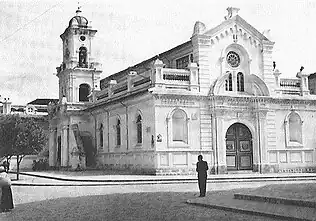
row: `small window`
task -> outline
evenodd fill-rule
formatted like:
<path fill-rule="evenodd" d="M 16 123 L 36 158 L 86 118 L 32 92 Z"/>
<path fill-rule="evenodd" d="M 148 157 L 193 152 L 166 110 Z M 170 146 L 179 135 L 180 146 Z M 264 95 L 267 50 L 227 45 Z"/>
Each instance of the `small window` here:
<path fill-rule="evenodd" d="M 103 124 L 100 125 L 99 134 L 99 139 L 100 145 L 99 143 L 100 147 L 103 147 Z"/>
<path fill-rule="evenodd" d="M 176 68 L 179 69 L 183 69 L 187 68 L 188 65 L 190 60 L 189 54 L 188 56 L 183 57 L 176 60 Z M 193 60 L 193 57 L 192 58 Z"/>
<path fill-rule="evenodd" d="M 244 78 L 243 73 L 239 72 L 237 75 L 237 91 L 243 92 L 244 90 Z"/>
<path fill-rule="evenodd" d="M 120 119 L 118 119 L 116 125 L 116 145 L 119 146 L 121 145 L 121 124 Z"/>
<path fill-rule="evenodd" d="M 292 112 L 289 117 L 289 138 L 290 142 L 294 142 L 301 143 L 302 141 L 302 136 L 301 121 L 300 117 L 297 113 L 293 112 Z"/>
<path fill-rule="evenodd" d="M 229 73 L 228 77 L 225 81 L 225 90 L 228 91 L 232 91 L 232 75 L 233 74 Z"/>
<path fill-rule="evenodd" d="M 187 133 L 188 128 L 187 127 L 187 121 L 185 112 L 181 110 L 177 110 L 173 113 L 172 118 L 172 127 L 173 135 L 172 140 L 174 141 L 178 141 L 187 143 L 188 138 Z"/>
<path fill-rule="evenodd" d="M 140 144 L 142 143 L 142 120 L 141 115 L 138 115 L 136 121 L 137 138 L 137 143 Z"/>
<path fill-rule="evenodd" d="M 302 129 L 303 121 L 302 121 L 300 116 L 297 112 L 293 111 L 291 111 L 287 116 L 285 120 L 285 125 L 286 143 L 287 147 L 301 147 L 303 146 Z"/>

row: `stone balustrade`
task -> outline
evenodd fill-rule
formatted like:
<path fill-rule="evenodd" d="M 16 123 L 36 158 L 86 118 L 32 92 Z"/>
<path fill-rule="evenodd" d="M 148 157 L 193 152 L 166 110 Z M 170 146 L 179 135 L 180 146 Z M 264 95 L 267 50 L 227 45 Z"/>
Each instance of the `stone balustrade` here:
<path fill-rule="evenodd" d="M 301 71 L 297 73 L 297 77 L 296 79 L 284 78 L 280 78 L 281 73 L 277 68 L 274 72 L 276 89 L 275 90 L 277 95 L 283 95 L 281 94 L 290 95 L 298 95 L 302 96 L 309 95 L 308 82 L 308 74 L 304 73 L 301 69 Z"/>
<path fill-rule="evenodd" d="M 164 68 L 164 64 L 160 60 L 156 60 L 152 68 L 152 69 L 139 73 L 135 71 L 130 71 L 130 73 L 126 75 L 126 78 L 122 78 L 119 83 L 115 80 L 108 81 L 102 86 L 102 90 L 97 92 L 96 96 L 97 100 L 101 100 L 106 99 L 117 96 L 122 96 L 127 93 L 131 93 L 143 89 L 154 88 L 177 89 L 193 91 L 199 91 L 198 78 L 198 68 L 196 63 L 192 63 L 188 65 L 188 70 L 182 69 L 176 69 Z"/>
<path fill-rule="evenodd" d="M 74 60 L 71 60 L 71 61 L 67 63 L 63 63 L 58 67 L 56 69 L 58 74 L 62 71 L 66 69 L 77 69 L 75 68 L 82 69 L 93 69 L 97 71 L 101 71 L 102 69 L 102 64 L 98 62 L 92 62 L 88 63 L 83 67 L 79 67 L 78 61 Z"/>
<path fill-rule="evenodd" d="M 170 69 L 164 68 L 163 71 L 163 81 L 167 82 L 165 83 L 178 84 L 189 84 L 190 80 L 190 71 L 177 69 Z"/>
<path fill-rule="evenodd" d="M 289 94 L 296 95 L 300 95 L 301 88 L 300 87 L 300 79 L 291 79 L 283 78 L 285 79 L 280 79 L 280 84 L 279 86 L 282 92 L 282 94 Z"/>

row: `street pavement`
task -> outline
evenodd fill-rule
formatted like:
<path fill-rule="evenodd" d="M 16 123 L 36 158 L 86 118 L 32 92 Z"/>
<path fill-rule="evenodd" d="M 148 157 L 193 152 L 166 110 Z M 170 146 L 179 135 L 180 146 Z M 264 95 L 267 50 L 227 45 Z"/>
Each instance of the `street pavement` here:
<path fill-rule="evenodd" d="M 233 194 L 240 191 L 263 187 L 268 184 L 293 184 L 297 185 L 309 183 L 314 184 L 316 179 L 315 174 L 237 174 L 209 175 L 206 198 L 198 198 L 198 188 L 196 176 L 163 176 L 119 175 L 98 175 L 87 172 L 83 174 L 73 173 L 62 173 L 50 171 L 46 172 L 32 172 L 22 173 L 19 180 L 14 180 L 16 174 L 10 173 L 12 179 L 14 200 L 17 207 L 11 214 L 0 216 L 10 218 L 6 220 L 64 220 L 150 220 L 151 216 L 156 220 L 265 220 L 277 220 L 282 217 L 267 218 L 264 213 L 276 206 L 271 205 L 263 207 L 259 202 L 248 202 L 233 199 Z M 267 211 L 246 215 L 239 210 L 251 206 L 256 211 L 260 208 Z M 107 219 L 97 217 L 90 219 L 88 214 L 91 210 L 113 218 Z M 106 205 L 106 211 L 98 205 L 94 209 L 89 205 L 101 201 Z M 121 206 L 124 212 L 119 212 L 120 218 L 116 219 L 118 215 L 112 212 Z M 166 207 L 160 214 L 153 209 L 157 207 Z M 64 208 L 72 208 L 77 213 L 64 211 Z M 51 219 L 38 219 L 50 213 Z M 218 209 L 225 209 L 233 207 L 237 208 L 226 212 Z M 183 213 L 177 216 L 177 211 L 180 206 Z M 127 200 L 131 201 L 131 204 L 124 205 Z M 143 213 L 147 214 L 146 218 L 141 218 Z M 81 211 L 85 211 L 84 215 L 79 215 Z M 200 210 L 196 205 L 203 206 Z M 72 218 L 66 219 L 72 213 Z M 202 213 L 203 218 L 197 216 Z M 158 219 L 162 216 L 166 219 Z M 140 206 L 135 207 L 135 203 Z M 80 207 L 80 212 L 76 209 Z M 83 217 L 79 219 L 73 217 Z"/>
<path fill-rule="evenodd" d="M 164 176 L 142 175 L 117 175 L 113 174 L 107 175 L 98 175 L 87 172 L 78 176 L 76 172 L 65 174 L 53 171 L 43 172 L 24 172 L 20 173 L 20 180 L 15 180 L 16 175 L 14 173 L 10 173 L 10 177 L 12 178 L 12 185 L 40 185 L 88 185 L 121 185 L 144 184 L 153 184 L 157 183 L 161 184 L 184 183 L 195 183 L 197 180 L 197 176 L 191 175 Z M 247 182 L 266 182 L 289 181 L 316 181 L 316 174 L 312 173 L 284 173 L 266 174 L 252 173 L 250 174 L 231 174 L 209 175 L 208 178 L 208 183 Z"/>

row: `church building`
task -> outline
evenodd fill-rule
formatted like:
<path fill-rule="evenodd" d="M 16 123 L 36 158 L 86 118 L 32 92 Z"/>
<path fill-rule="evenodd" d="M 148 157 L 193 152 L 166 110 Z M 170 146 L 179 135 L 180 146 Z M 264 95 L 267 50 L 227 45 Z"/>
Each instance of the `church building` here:
<path fill-rule="evenodd" d="M 316 96 L 311 94 L 309 88 L 309 73 L 304 72 L 304 67 L 298 68 L 296 79 L 281 78 L 281 74 L 272 58 L 274 44 L 266 32 L 261 33 L 238 15 L 239 8 L 229 7 L 222 23 L 208 30 L 202 22 L 196 22 L 193 29 L 192 37 L 182 44 L 151 58 L 100 80 L 101 64 L 95 60 L 93 39 L 98 30 L 92 29 L 85 17 L 81 16 L 79 8 L 61 37 L 63 44 L 63 63 L 56 69 L 59 80 L 59 102 L 48 106 L 50 120 L 49 153 L 49 166 L 73 169 L 98 168 L 108 168 L 126 170 L 141 173 L 162 175 L 169 174 L 194 174 L 198 155 L 201 154 L 208 163 L 211 174 L 220 174 L 238 171 L 266 173 L 289 172 L 313 172 L 316 167 Z"/>

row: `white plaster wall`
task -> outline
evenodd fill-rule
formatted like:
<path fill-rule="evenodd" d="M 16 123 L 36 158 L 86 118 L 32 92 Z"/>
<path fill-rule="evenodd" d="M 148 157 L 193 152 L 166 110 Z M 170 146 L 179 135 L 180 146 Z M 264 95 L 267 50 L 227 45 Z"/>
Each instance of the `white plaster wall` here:
<path fill-rule="evenodd" d="M 209 69 L 200 69 L 200 74 L 201 92 L 205 95 L 207 95 L 209 91 L 208 85 L 203 82 L 206 77 L 210 79 L 210 85 L 212 85 L 216 79 L 226 72 L 225 63 L 226 65 L 226 52 L 227 54 L 226 48 L 233 44 L 234 45 L 232 32 L 228 31 L 227 34 L 218 40 L 214 39 L 214 44 L 211 44 L 208 50 L 201 50 L 199 57 L 204 60 L 205 56 L 209 65 Z M 238 40 L 237 44 L 241 46 L 246 50 L 250 60 L 249 65 L 250 70 L 249 74 L 254 74 L 262 78 L 263 70 L 262 57 L 261 48 L 257 44 L 253 44 L 248 38 L 244 38 L 239 31 L 238 34 Z M 229 29 L 231 27 L 226 27 L 222 32 Z M 223 57 L 223 64 L 221 63 L 220 58 Z M 247 82 L 247 76 L 245 76 L 245 82 Z M 194 47 L 198 47 L 195 44 Z M 209 82 L 206 79 L 205 82 Z M 200 61 L 197 62 L 200 63 Z"/>
<path fill-rule="evenodd" d="M 100 164 L 107 165 L 111 165 L 120 168 L 128 167 L 137 168 L 154 168 L 156 164 L 156 158 L 154 154 L 154 145 L 151 144 L 152 137 L 155 133 L 155 129 L 154 125 L 155 119 L 153 105 L 153 101 L 144 96 L 143 98 L 135 98 L 123 103 L 128 106 L 128 117 L 126 116 L 126 107 L 119 103 L 103 109 L 98 114 L 96 118 L 98 123 L 103 122 L 104 128 L 104 145 L 103 150 L 99 150 L 98 158 Z M 142 117 L 142 129 L 143 141 L 141 145 L 137 144 L 136 129 L 136 117 L 139 112 Z M 121 121 L 121 146 L 116 146 L 116 131 L 115 127 L 118 116 Z M 127 117 L 128 119 L 128 140 L 127 137 L 127 131 L 126 129 Z M 107 120 L 107 115 L 109 112 L 109 127 Z M 109 131 L 109 137 L 107 134 Z M 97 140 L 99 135 L 97 134 Z"/>
<path fill-rule="evenodd" d="M 162 136 L 162 142 L 157 142 L 156 150 L 169 150 L 175 148 L 175 149 L 190 150 L 200 150 L 200 121 L 199 108 L 181 107 L 169 106 L 171 107 L 156 107 L 155 113 L 157 121 L 156 122 L 156 139 L 159 134 Z M 171 121 L 172 123 L 171 115 L 172 111 L 177 108 L 183 110 L 187 115 L 187 117 L 191 119 L 188 120 L 188 143 L 181 145 L 176 145 L 172 140 L 172 130 Z M 167 118 L 170 118 L 169 123 L 167 122 Z M 196 119 L 191 117 L 196 115 Z"/>
<path fill-rule="evenodd" d="M 277 110 L 275 119 L 276 131 L 276 148 L 269 148 L 268 151 L 269 163 L 273 164 L 274 163 L 279 164 L 280 168 L 302 167 L 305 166 L 315 166 L 316 131 L 316 112 L 309 110 L 305 110 L 300 108 L 296 111 L 300 116 L 303 122 L 302 129 L 303 147 L 287 147 L 286 142 L 285 126 L 284 123 L 286 116 L 290 113 L 291 109 L 285 110 Z"/>

